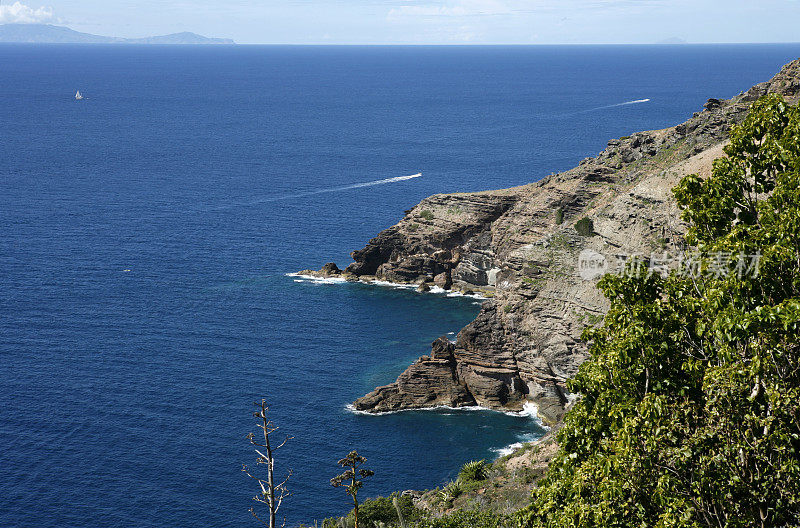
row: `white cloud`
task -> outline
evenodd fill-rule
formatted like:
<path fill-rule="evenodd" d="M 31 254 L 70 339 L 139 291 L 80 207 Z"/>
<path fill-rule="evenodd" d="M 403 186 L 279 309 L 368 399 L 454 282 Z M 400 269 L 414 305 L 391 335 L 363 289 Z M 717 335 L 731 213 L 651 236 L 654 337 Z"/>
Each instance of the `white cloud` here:
<path fill-rule="evenodd" d="M 0 24 L 10 23 L 37 24 L 57 21 L 51 8 L 47 7 L 31 8 L 17 1 L 10 5 L 0 5 Z"/>
<path fill-rule="evenodd" d="M 512 2 L 508 0 L 425 0 L 417 2 L 407 0 L 407 4 L 402 5 L 391 8 L 388 14 L 388 19 L 413 18 L 494 16 L 505 15 L 515 15 L 553 13 L 571 13 L 575 11 L 592 10 L 599 10 L 606 11 L 614 9 L 648 8 L 663 4 L 664 0 L 517 0 Z"/>
<path fill-rule="evenodd" d="M 421 16 L 425 17 L 440 16 L 464 16 L 460 9 L 452 7 L 429 5 L 413 6 L 405 5 L 390 9 L 388 16 L 391 18 L 410 16 Z"/>
<path fill-rule="evenodd" d="M 433 3 L 418 5 L 404 5 L 390 9 L 388 16 L 389 18 L 412 17 L 455 17 L 501 15 L 511 14 L 514 11 L 503 2 L 498 0 L 461 0 L 456 2 L 449 2 L 445 4 L 437 4 Z"/>

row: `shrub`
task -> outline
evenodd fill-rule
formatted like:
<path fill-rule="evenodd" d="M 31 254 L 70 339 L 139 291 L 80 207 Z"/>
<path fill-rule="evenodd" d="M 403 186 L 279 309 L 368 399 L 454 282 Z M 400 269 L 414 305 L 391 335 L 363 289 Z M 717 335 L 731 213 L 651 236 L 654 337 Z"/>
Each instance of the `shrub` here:
<path fill-rule="evenodd" d="M 426 220 L 431 221 L 434 219 L 434 214 L 429 210 L 422 210 L 419 216 Z"/>
<path fill-rule="evenodd" d="M 463 491 L 461 484 L 457 480 L 451 482 L 440 491 L 439 491 L 438 495 L 440 499 L 445 505 L 450 506 L 452 503 L 452 501 L 461 495 Z"/>
<path fill-rule="evenodd" d="M 562 224 L 564 220 L 564 213 L 563 208 L 560 207 L 556 210 L 555 215 L 555 223 L 558 225 Z"/>
<path fill-rule="evenodd" d="M 458 480 L 464 483 L 484 480 L 487 478 L 489 466 L 485 460 L 469 461 L 463 465 L 459 473 Z M 506 306 L 508 309 L 509 305 Z"/>
<path fill-rule="evenodd" d="M 391 526 L 399 522 L 399 517 L 396 509 L 393 503 L 393 498 L 396 496 L 405 521 L 416 521 L 422 519 L 422 511 L 415 507 L 411 497 L 397 494 L 394 494 L 388 497 L 379 497 L 365 500 L 359 507 L 359 526 L 371 527 L 381 522 Z M 348 525 L 352 525 L 354 520 L 354 512 L 352 509 L 345 520 Z"/>
<path fill-rule="evenodd" d="M 418 524 L 417 528 L 503 528 L 506 524 L 506 517 L 497 513 L 486 511 L 458 511 L 451 514 L 435 519 L 428 519 Z"/>
<path fill-rule="evenodd" d="M 578 221 L 575 225 L 575 229 L 581 236 L 588 237 L 594 235 L 594 230 L 593 221 L 586 216 Z"/>

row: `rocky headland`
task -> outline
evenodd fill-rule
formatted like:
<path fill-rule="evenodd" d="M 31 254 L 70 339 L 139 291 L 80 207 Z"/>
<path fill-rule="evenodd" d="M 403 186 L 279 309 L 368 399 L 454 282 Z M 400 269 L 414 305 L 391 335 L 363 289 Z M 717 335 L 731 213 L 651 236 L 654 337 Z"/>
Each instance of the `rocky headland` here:
<path fill-rule="evenodd" d="M 580 339 L 584 327 L 601 321 L 608 305 L 596 286 L 597 278 L 579 271 L 579 256 L 590 250 L 603 256 L 602 263 L 612 268 L 633 254 L 646 258 L 682 250 L 684 227 L 670 190 L 688 173 L 709 174 L 714 159 L 722 156 L 730 127 L 745 117 L 752 102 L 767 93 L 780 93 L 792 102 L 800 98 L 800 59 L 787 64 L 774 78 L 728 100 L 709 99 L 704 108 L 682 124 L 661 130 L 648 131 L 609 141 L 606 149 L 572 169 L 523 186 L 494 191 L 433 195 L 406 212 L 401 221 L 377 235 L 363 248 L 352 253 L 353 262 L 344 271 L 330 263 L 318 271 L 305 270 L 302 274 L 367 282 L 377 280 L 416 285 L 423 291 L 435 287 L 487 296 L 478 316 L 458 334 L 455 344 L 443 338 L 434 341 L 430 353 L 419 358 L 391 384 L 379 388 L 353 402 L 356 409 L 368 412 L 384 412 L 444 405 L 452 406 L 479 405 L 495 409 L 520 410 L 526 401 L 535 403 L 544 422 L 558 423 L 573 399 L 564 386 L 587 356 L 587 344 Z"/>

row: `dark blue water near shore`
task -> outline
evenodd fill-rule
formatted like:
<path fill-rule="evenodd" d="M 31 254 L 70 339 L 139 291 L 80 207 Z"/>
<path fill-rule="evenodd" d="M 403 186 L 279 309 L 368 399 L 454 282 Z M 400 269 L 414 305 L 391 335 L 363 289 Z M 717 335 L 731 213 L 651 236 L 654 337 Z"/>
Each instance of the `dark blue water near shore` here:
<path fill-rule="evenodd" d="M 479 309 L 472 300 L 358 285 L 325 285 L 295 281 L 284 273 L 333 261 L 346 265 L 348 252 L 400 218 L 402 211 L 429 194 L 505 187 L 531 182 L 598 152 L 610 138 L 682 122 L 709 97 L 729 97 L 768 77 L 800 53 L 798 45 L 745 46 L 474 48 L 321 48 L 241 47 L 203 48 L 1 45 L 0 50 L 0 348 L 0 526 L 72 527 L 153 526 L 253 526 L 246 512 L 255 489 L 240 472 L 240 463 L 255 460 L 243 436 L 254 429 L 250 403 L 263 396 L 272 403 L 275 421 L 296 438 L 281 452 L 279 471 L 293 467 L 292 496 L 284 505 L 290 525 L 347 510 L 344 493 L 329 486 L 337 458 L 356 447 L 377 473 L 364 495 L 437 486 L 469 459 L 494 457 L 497 449 L 540 432 L 531 419 L 486 412 L 421 412 L 375 417 L 351 415 L 344 405 L 379 384 L 389 382 L 437 336 L 459 330 Z M 292 198 L 296 194 L 419 173 L 422 178 Z M 645 98 L 648 102 L 608 106 Z M 73 100 L 79 88 L 87 99 Z"/>

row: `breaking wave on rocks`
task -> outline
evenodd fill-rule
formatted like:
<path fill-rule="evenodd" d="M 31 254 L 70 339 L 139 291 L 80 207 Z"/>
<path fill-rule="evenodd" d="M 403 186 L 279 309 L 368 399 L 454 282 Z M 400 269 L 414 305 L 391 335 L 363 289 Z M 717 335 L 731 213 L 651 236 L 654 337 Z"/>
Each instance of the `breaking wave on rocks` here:
<path fill-rule="evenodd" d="M 519 434 L 518 441 L 501 448 L 493 448 L 490 450 L 497 454 L 498 458 L 508 455 L 521 448 L 526 444 L 538 440 L 542 435 L 534 432 Z M 523 417 L 529 417 L 535 423 L 537 427 L 547 432 L 550 428 L 544 424 L 538 414 L 538 409 L 537 405 L 531 402 L 526 402 L 523 406 L 523 410 L 518 412 L 507 412 L 506 414 Z"/>
<path fill-rule="evenodd" d="M 478 411 L 491 412 L 498 412 L 510 416 L 530 419 L 539 431 L 532 431 L 521 434 L 517 437 L 517 441 L 503 447 L 490 449 L 498 458 L 512 453 L 527 443 L 538 440 L 542 435 L 541 431 L 547 432 L 550 428 L 544 424 L 538 414 L 538 406 L 531 402 L 526 402 L 521 411 L 500 411 L 481 406 L 470 406 L 454 407 L 446 405 L 440 405 L 416 409 L 404 409 L 395 411 L 373 412 L 360 411 L 351 404 L 344 406 L 349 413 L 365 416 L 382 416 L 412 412 L 438 412 L 448 416 L 461 412 L 474 412 Z"/>
<path fill-rule="evenodd" d="M 345 278 L 331 277 L 318 277 L 296 273 L 287 273 L 286 276 L 294 278 L 294 282 L 299 283 L 306 283 L 329 284 L 342 284 L 347 282 Z"/>
<path fill-rule="evenodd" d="M 443 413 L 448 415 L 454 412 L 460 412 L 493 411 L 495 410 L 480 406 L 467 406 L 455 407 L 444 405 L 439 405 L 430 407 L 410 409 L 404 409 L 393 411 L 372 412 L 362 411 L 355 408 L 353 404 L 346 404 L 345 409 L 353 414 L 368 416 L 383 416 L 403 413 L 416 412 L 437 412 L 450 411 L 450 413 Z"/>
<path fill-rule="evenodd" d="M 286 273 L 285 276 L 294 278 L 294 282 L 300 283 L 337 284 L 342 284 L 350 282 L 343 278 L 337 277 L 320 277 L 296 273 Z M 429 290 L 423 293 L 442 294 L 451 297 L 467 297 L 482 301 L 488 299 L 477 293 L 465 293 L 454 291 L 444 289 L 438 286 L 431 286 Z M 418 286 L 413 284 L 395 283 L 387 281 L 378 280 L 362 281 L 352 281 L 356 284 L 364 284 L 396 289 L 412 290 L 416 291 Z"/>
<path fill-rule="evenodd" d="M 509 455 L 521 448 L 527 443 L 533 442 L 539 439 L 541 436 L 534 433 L 528 433 L 530 434 L 521 435 L 519 438 L 520 442 L 516 442 L 502 448 L 493 448 L 490 450 L 497 454 L 497 458 L 500 458 L 504 456 Z"/>

